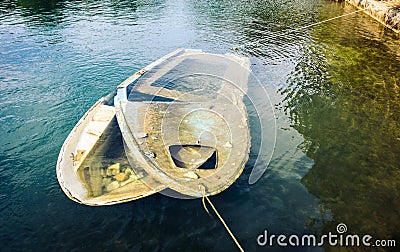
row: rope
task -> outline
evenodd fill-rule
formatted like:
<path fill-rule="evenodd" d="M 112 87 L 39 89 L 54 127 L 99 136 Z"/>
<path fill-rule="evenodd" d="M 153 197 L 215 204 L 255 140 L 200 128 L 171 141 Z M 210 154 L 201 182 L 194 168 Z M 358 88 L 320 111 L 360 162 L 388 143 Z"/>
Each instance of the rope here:
<path fill-rule="evenodd" d="M 222 217 L 217 210 L 210 200 L 206 195 L 205 189 L 204 185 L 200 185 L 199 187 L 203 195 L 202 200 L 203 206 L 208 214 L 210 215 L 205 203 L 205 199 L 207 200 L 209 204 L 224 226 L 227 231 L 230 235 L 241 252 L 244 252 L 243 248 L 241 246 L 237 240 L 234 235 L 225 222 Z"/>
<path fill-rule="evenodd" d="M 314 26 L 331 21 L 337 19 L 350 15 L 366 10 L 363 8 L 349 13 L 338 16 L 328 19 L 315 23 L 298 28 L 287 31 L 280 34 L 276 34 L 275 36 L 270 36 L 272 37 L 258 39 L 258 40 L 242 44 L 235 47 L 231 48 L 231 50 L 236 51 L 241 47 L 248 46 L 248 45 L 257 44 L 257 48 L 259 42 L 264 40 L 277 37 L 293 32 L 304 29 Z"/>
<path fill-rule="evenodd" d="M 205 201 L 205 197 L 203 193 L 202 202 L 203 206 L 206 211 L 211 218 L 211 215 L 207 207 Z"/>

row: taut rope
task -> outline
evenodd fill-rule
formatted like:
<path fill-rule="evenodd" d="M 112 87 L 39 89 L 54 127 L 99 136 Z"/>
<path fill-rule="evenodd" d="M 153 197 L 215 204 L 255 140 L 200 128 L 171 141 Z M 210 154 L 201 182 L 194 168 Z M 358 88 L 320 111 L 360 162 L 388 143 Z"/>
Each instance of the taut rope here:
<path fill-rule="evenodd" d="M 314 26 L 331 21 L 337 19 L 350 15 L 366 10 L 364 9 L 361 9 L 345 14 L 331 18 L 315 23 L 298 28 L 289 30 L 281 33 L 280 34 L 276 34 L 270 37 L 264 38 L 259 39 L 255 41 L 251 41 L 231 48 L 231 50 L 236 51 L 241 47 L 248 46 L 248 45 L 257 44 L 262 41 L 268 39 L 278 37 L 293 32 L 304 29 Z"/>

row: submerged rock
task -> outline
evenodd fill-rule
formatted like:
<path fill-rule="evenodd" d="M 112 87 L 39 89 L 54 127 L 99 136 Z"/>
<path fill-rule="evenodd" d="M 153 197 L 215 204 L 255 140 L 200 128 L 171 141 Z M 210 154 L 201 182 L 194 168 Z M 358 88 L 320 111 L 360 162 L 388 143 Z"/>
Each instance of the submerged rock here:
<path fill-rule="evenodd" d="M 130 177 L 128 178 L 131 178 L 135 180 L 139 179 L 138 178 L 138 177 L 135 173 L 131 168 L 127 168 L 124 172 Z"/>
<path fill-rule="evenodd" d="M 129 175 L 134 174 L 133 170 L 130 168 L 126 168 L 124 172 L 125 172 L 125 174 Z"/>
<path fill-rule="evenodd" d="M 114 178 L 116 181 L 121 182 L 127 180 L 129 177 L 129 175 L 125 173 L 119 173 L 115 175 Z"/>
<path fill-rule="evenodd" d="M 112 165 L 107 168 L 107 173 L 106 171 L 107 176 L 110 176 L 115 175 L 119 173 L 120 173 L 120 163 L 117 163 Z"/>

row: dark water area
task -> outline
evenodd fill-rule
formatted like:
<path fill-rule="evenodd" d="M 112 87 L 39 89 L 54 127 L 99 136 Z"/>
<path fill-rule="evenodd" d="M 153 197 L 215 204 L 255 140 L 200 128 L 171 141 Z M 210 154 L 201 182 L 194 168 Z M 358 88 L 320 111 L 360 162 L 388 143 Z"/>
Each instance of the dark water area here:
<path fill-rule="evenodd" d="M 0 251 L 235 251 L 235 245 L 216 217 L 211 218 L 204 210 L 200 200 L 177 200 L 158 194 L 132 202 L 108 207 L 90 207 L 79 205 L 66 197 L 58 184 L 55 171 L 56 161 L 63 142 L 78 120 L 93 103 L 110 92 L 123 80 L 142 67 L 179 47 L 200 49 L 215 53 L 235 53 L 251 57 L 253 73 L 268 93 L 274 108 L 277 130 L 276 144 L 271 161 L 261 159 L 268 168 L 257 184 L 249 185 L 248 180 L 257 153 L 253 151 L 244 172 L 230 188 L 211 199 L 246 251 L 324 251 L 367 251 L 366 247 L 342 247 L 338 246 L 304 247 L 258 246 L 257 237 L 266 230 L 271 234 L 311 234 L 320 235 L 335 232 L 339 223 L 347 224 L 348 234 L 370 234 L 374 239 L 396 239 L 398 249 L 400 241 L 400 37 L 360 12 L 317 25 L 312 24 L 355 11 L 352 6 L 324 0 L 216 1 L 199 0 L 87 1 L 69 1 L 12 0 L 0 2 L 0 221 Z M 260 132 L 255 113 L 249 113 L 253 134 Z M 244 44 L 236 53 L 229 49 Z M 387 247 L 377 251 L 397 250 Z M 272 142 L 266 137 L 266 145 Z"/>

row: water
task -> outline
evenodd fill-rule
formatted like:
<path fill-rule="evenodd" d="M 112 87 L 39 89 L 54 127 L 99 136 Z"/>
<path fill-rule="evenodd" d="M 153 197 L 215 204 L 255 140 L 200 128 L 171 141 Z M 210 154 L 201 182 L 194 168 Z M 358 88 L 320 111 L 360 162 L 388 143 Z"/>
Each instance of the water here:
<path fill-rule="evenodd" d="M 199 200 L 178 200 L 156 195 L 121 205 L 97 208 L 82 206 L 69 200 L 60 189 L 55 174 L 55 164 L 63 141 L 84 112 L 99 98 L 111 92 L 117 84 L 142 67 L 178 47 L 199 48 L 209 52 L 223 53 L 235 46 L 260 39 L 259 43 L 246 46 L 237 52 L 251 57 L 253 71 L 269 94 L 275 109 L 277 128 L 277 141 L 271 162 L 264 176 L 254 186 L 247 183 L 255 159 L 253 155 L 241 177 L 228 190 L 211 198 L 243 246 L 249 251 L 266 249 L 257 246 L 256 237 L 266 229 L 272 234 L 324 234 L 336 231 L 336 225 L 342 221 L 352 234 L 372 234 L 375 239 L 400 239 L 400 166 L 400 79 L 400 43 L 397 36 L 361 13 L 290 33 L 286 31 L 354 11 L 352 7 L 323 0 L 217 1 L 198 0 L 158 1 L 72 1 L 8 0 L 0 3 L 0 198 L 0 234 L 2 251 L 81 251 L 94 250 L 117 251 L 233 251 L 235 246 L 218 220 L 207 215 Z M 317 250 L 322 248 L 300 247 L 292 250 Z M 325 246 L 325 250 L 337 250 L 341 248 Z M 282 250 L 278 245 L 272 250 Z M 253 123 L 255 114 L 250 114 Z"/>

